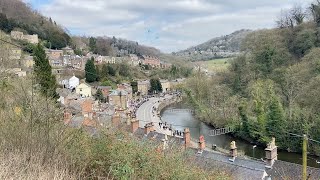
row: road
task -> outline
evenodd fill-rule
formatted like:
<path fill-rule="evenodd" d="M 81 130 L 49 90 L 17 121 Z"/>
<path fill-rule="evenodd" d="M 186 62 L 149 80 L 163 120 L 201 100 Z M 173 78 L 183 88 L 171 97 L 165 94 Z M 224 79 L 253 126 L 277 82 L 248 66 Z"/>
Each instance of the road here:
<path fill-rule="evenodd" d="M 158 132 L 164 134 L 171 135 L 172 132 L 167 129 L 167 130 L 160 128 L 159 123 L 160 122 L 161 122 L 160 118 L 157 115 L 155 110 L 153 114 L 153 107 L 158 108 L 159 104 L 165 99 L 163 98 L 160 98 L 155 97 L 151 98 L 140 106 L 137 111 L 136 113 L 137 115 L 137 120 L 139 120 L 139 127 L 143 127 L 142 128 L 146 125 L 145 124 L 152 122 L 154 123 L 154 129 Z M 167 96 L 165 98 L 170 98 L 173 96 Z"/>

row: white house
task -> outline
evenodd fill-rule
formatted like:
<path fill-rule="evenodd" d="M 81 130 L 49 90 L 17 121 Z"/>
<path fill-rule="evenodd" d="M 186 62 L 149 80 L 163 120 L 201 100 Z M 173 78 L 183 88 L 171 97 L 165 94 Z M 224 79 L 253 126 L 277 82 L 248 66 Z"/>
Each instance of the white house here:
<path fill-rule="evenodd" d="M 69 80 L 68 87 L 69 89 L 73 89 L 77 87 L 80 83 L 80 82 L 79 78 L 78 78 L 74 76 L 72 76 Z"/>
<path fill-rule="evenodd" d="M 85 83 L 82 83 L 76 87 L 76 93 L 81 95 L 81 97 L 91 97 L 92 95 L 91 86 Z"/>

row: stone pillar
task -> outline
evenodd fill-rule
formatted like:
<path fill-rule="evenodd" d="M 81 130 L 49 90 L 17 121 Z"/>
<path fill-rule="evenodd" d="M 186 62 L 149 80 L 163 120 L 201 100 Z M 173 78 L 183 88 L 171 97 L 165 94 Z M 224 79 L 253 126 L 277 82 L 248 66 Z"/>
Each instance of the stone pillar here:
<path fill-rule="evenodd" d="M 265 147 L 266 159 L 267 166 L 271 166 L 272 167 L 274 163 L 275 160 L 277 160 L 277 146 L 275 144 L 275 138 L 273 137 L 270 143 L 269 142 L 266 149 Z"/>
<path fill-rule="evenodd" d="M 230 156 L 233 158 L 237 157 L 237 149 L 235 141 L 232 141 L 230 144 Z"/>
<path fill-rule="evenodd" d="M 131 133 L 134 133 L 139 127 L 139 121 L 137 120 L 132 120 L 131 123 Z"/>
<path fill-rule="evenodd" d="M 184 130 L 184 134 L 185 148 L 186 148 L 190 147 L 191 138 L 190 137 L 190 132 L 189 128 L 185 128 Z"/>
<path fill-rule="evenodd" d="M 205 140 L 203 135 L 202 134 L 199 138 L 199 143 L 198 141 L 199 146 L 199 150 L 202 151 L 205 149 L 206 145 L 205 144 Z"/>

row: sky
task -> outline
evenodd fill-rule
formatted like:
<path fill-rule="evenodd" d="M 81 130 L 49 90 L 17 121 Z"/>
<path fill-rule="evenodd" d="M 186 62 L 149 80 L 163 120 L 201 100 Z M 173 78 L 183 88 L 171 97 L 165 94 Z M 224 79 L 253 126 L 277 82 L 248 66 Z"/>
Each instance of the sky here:
<path fill-rule="evenodd" d="M 244 29 L 262 29 L 275 27 L 275 22 L 279 16 L 281 11 L 288 9 L 298 4 L 306 6 L 315 0 L 23 0 L 28 3 L 35 9 L 44 15 L 51 18 L 58 23 L 68 29 L 72 35 L 98 36 L 113 36 L 139 42 L 141 44 L 152 46 L 157 48 L 164 52 L 173 52 L 197 45 L 215 37 L 229 34 L 237 30 Z"/>

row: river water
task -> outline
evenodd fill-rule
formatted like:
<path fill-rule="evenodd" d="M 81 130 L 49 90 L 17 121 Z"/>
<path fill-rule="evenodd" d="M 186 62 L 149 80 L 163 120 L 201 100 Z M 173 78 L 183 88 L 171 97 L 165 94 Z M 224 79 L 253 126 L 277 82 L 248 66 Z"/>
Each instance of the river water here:
<path fill-rule="evenodd" d="M 214 144 L 221 148 L 228 150 L 230 146 L 230 142 L 234 140 L 236 143 L 238 149 L 238 153 L 242 153 L 248 156 L 253 157 L 257 159 L 260 159 L 265 157 L 264 147 L 258 147 L 253 148 L 254 144 L 250 144 L 249 142 L 234 137 L 230 135 L 208 136 L 210 130 L 215 129 L 201 122 L 194 117 L 191 112 L 183 111 L 178 111 L 182 109 L 186 109 L 182 104 L 178 104 L 167 107 L 163 110 L 161 116 L 162 121 L 173 125 L 173 128 L 176 130 L 183 131 L 185 127 L 190 129 L 192 139 L 199 139 L 199 136 L 202 135 L 204 136 L 206 141 L 206 145 L 211 147 L 213 143 Z M 300 164 L 302 163 L 302 155 L 297 153 L 291 153 L 284 151 L 278 151 L 278 159 L 289 162 Z M 320 168 L 320 164 L 317 164 L 316 161 L 317 157 L 311 156 L 308 155 L 308 166 Z M 179 110 L 174 112 L 170 110 L 172 109 Z M 320 161 L 320 158 L 317 159 Z"/>

